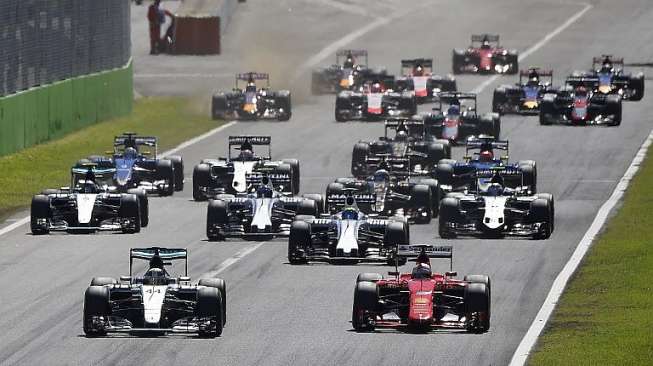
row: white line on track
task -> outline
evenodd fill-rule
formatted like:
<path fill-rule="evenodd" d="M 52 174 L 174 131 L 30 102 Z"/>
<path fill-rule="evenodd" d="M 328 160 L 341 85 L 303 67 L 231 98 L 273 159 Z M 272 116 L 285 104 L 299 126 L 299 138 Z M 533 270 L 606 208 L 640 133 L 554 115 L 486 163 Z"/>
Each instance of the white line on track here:
<path fill-rule="evenodd" d="M 520 366 L 525 364 L 539 336 L 551 315 L 570 278 L 574 273 L 606 221 L 613 208 L 618 204 L 645 157 L 650 146 L 653 142 L 653 130 L 639 149 L 625 173 L 606 202 L 602 205 L 592 223 L 566 264 L 556 278 L 543 304 L 521 342 L 513 355 L 510 366 Z"/>
<path fill-rule="evenodd" d="M 519 55 L 518 59 L 520 62 L 544 46 L 555 37 L 579 19 L 594 6 L 587 3 L 581 3 L 578 5 L 584 5 L 583 9 L 573 15 L 566 21 L 544 37 L 535 44 Z M 497 74 L 487 79 L 470 92 L 479 94 L 498 79 L 501 75 Z"/>
<path fill-rule="evenodd" d="M 258 242 L 242 249 L 229 258 L 220 263 L 216 269 L 205 273 L 199 276 L 198 278 L 211 278 L 216 276 L 237 262 L 241 259 L 250 254 L 256 250 L 264 244 L 264 242 Z"/>

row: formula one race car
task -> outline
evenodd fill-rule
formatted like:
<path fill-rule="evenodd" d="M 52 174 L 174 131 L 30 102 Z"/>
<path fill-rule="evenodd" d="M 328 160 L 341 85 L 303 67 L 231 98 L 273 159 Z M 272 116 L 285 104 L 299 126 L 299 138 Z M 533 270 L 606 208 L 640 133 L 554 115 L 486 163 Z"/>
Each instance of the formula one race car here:
<path fill-rule="evenodd" d="M 132 132 L 127 132 L 114 138 L 114 150 L 106 152 L 113 155 L 108 157 L 98 156 L 91 156 L 85 160 L 97 164 L 100 169 L 115 169 L 113 185 L 121 192 L 126 192 L 131 189 L 138 188 L 145 190 L 149 194 L 171 195 L 176 191 L 182 191 L 184 184 L 184 167 L 182 158 L 178 156 L 171 156 L 159 158 L 157 154 L 158 138 L 150 136 L 140 136 Z"/>
<path fill-rule="evenodd" d="M 121 231 L 125 233 L 137 233 L 149 223 L 148 202 L 145 192 L 140 189 L 132 189 L 125 193 L 113 193 L 108 189 L 113 180 L 114 170 L 97 170 L 95 164 L 86 163 L 82 166 L 76 166 L 71 169 L 71 186 L 58 189 L 48 189 L 33 197 L 31 204 L 31 232 L 35 235 L 47 234 L 53 231 L 62 231 L 84 233 L 89 233 L 99 231 Z"/>
<path fill-rule="evenodd" d="M 373 75 L 369 80 L 365 80 L 358 89 L 353 91 L 349 90 L 339 92 L 336 98 L 335 111 L 335 119 L 339 122 L 344 122 L 350 120 L 379 120 L 390 117 L 409 117 L 417 113 L 417 100 L 413 91 L 407 91 L 398 92 L 393 90 L 394 84 L 394 76 L 385 76 L 382 80 Z"/>
<path fill-rule="evenodd" d="M 330 198 L 335 197 L 341 197 L 349 192 L 360 195 L 370 195 L 376 198 L 373 203 L 358 203 L 359 209 L 368 214 L 376 214 L 384 216 L 403 216 L 416 223 L 423 224 L 429 224 L 432 217 L 437 217 L 439 201 L 439 194 L 440 190 L 437 180 L 431 179 L 425 179 L 414 181 L 409 180 L 409 171 L 401 174 L 391 169 L 388 163 L 388 169 L 379 169 L 372 175 L 363 179 L 355 178 L 338 178 L 327 186 L 327 211 L 334 214 L 340 210 L 339 201 Z M 406 166 L 408 161 L 403 161 Z"/>
<path fill-rule="evenodd" d="M 603 94 L 592 91 L 592 86 L 596 81 L 582 77 L 568 77 L 566 86 L 544 95 L 540 108 L 540 125 L 558 124 L 581 125 L 598 125 L 619 126 L 622 118 L 622 97 L 617 94 Z"/>
<path fill-rule="evenodd" d="M 193 197 L 197 202 L 225 193 L 232 194 L 245 193 L 251 191 L 253 182 L 258 182 L 263 174 L 268 177 L 275 190 L 297 194 L 300 186 L 300 176 L 299 161 L 295 159 L 286 159 L 279 161 L 272 161 L 271 154 L 271 136 L 256 136 L 245 135 L 241 136 L 229 136 L 229 156 L 216 159 L 204 159 L 193 169 Z M 253 146 L 267 146 L 267 155 L 254 155 Z M 231 150 L 237 150 L 237 155 Z"/>
<path fill-rule="evenodd" d="M 408 158 L 415 174 L 427 174 L 433 171 L 438 162 L 442 159 L 449 158 L 451 153 L 450 141 L 438 139 L 431 135 L 426 134 L 425 125 L 423 119 L 399 119 L 385 121 L 385 134 L 376 141 L 360 141 L 354 145 L 352 156 L 351 172 L 354 177 L 364 177 L 370 175 L 377 169 L 380 162 L 388 157 L 395 158 Z M 394 131 L 394 137 L 390 136 L 390 131 Z"/>
<path fill-rule="evenodd" d="M 490 278 L 486 275 L 467 275 L 462 280 L 456 279 L 457 273 L 452 271 L 453 248 L 449 246 L 422 245 L 399 245 L 397 255 L 402 258 L 415 257 L 416 264 L 411 273 L 391 272 L 389 278 L 377 273 L 362 273 L 358 275 L 355 288 L 352 315 L 352 326 L 357 332 L 372 331 L 378 328 L 387 328 L 404 329 L 417 332 L 426 332 L 436 329 L 458 329 L 476 333 L 483 333 L 489 331 L 491 315 L 491 295 Z M 431 272 L 430 258 L 450 258 L 450 270 L 444 274 Z"/>
<path fill-rule="evenodd" d="M 229 237 L 262 237 L 271 238 L 277 236 L 289 236 L 290 225 L 296 215 L 307 215 L 318 216 L 324 211 L 324 198 L 319 194 L 306 194 L 301 197 L 294 197 L 274 190 L 267 176 L 263 176 L 254 192 L 247 194 L 229 195 L 225 194 L 217 196 L 217 199 L 209 201 L 207 216 L 207 237 L 211 240 L 223 240 Z"/>
<path fill-rule="evenodd" d="M 469 137 L 483 134 L 493 136 L 499 139 L 501 122 L 499 114 L 495 113 L 487 113 L 480 116 L 477 112 L 477 103 L 476 94 L 471 93 L 453 92 L 441 92 L 438 104 L 433 108 L 433 112 L 423 115 L 427 133 L 441 139 L 449 140 L 452 144 L 465 140 Z"/>
<path fill-rule="evenodd" d="M 409 90 L 414 91 L 418 102 L 423 103 L 434 100 L 441 91 L 457 91 L 456 79 L 451 74 L 445 77 L 437 75 L 433 75 L 433 59 L 420 58 L 418 59 L 407 59 L 401 61 L 402 73 L 402 77 L 396 79 L 396 87 L 398 91 Z"/>
<path fill-rule="evenodd" d="M 151 247 L 151 248 L 130 248 L 130 276 L 120 276 L 120 281 L 109 277 L 94 277 L 85 292 L 83 312 L 83 330 L 87 337 L 105 336 L 109 333 L 122 333 L 152 335 L 166 335 L 178 333 L 196 333 L 201 337 L 213 338 L 221 335 L 226 322 L 226 286 L 224 280 L 217 278 L 200 279 L 197 284 L 192 284 L 188 272 L 187 249 Z M 172 277 L 165 268 L 175 260 L 185 260 L 185 272 L 183 276 Z M 135 259 L 149 261 L 149 266 L 146 272 L 140 277 L 133 276 L 132 266 Z"/>
<path fill-rule="evenodd" d="M 540 104 L 544 94 L 552 90 L 552 71 L 548 70 L 545 71 L 538 68 L 531 68 L 528 70 L 520 70 L 520 76 L 519 83 L 512 85 L 502 85 L 494 90 L 492 104 L 493 108 L 493 112 L 501 114 L 515 113 L 516 114 L 538 114 Z M 542 78 L 547 78 L 547 80 L 542 80 Z"/>
<path fill-rule="evenodd" d="M 369 77 L 370 74 L 383 75 L 387 75 L 386 69 L 372 70 L 368 68 L 368 54 L 366 50 L 339 50 L 336 54 L 336 64 L 329 67 L 316 70 L 312 72 L 311 90 L 314 95 L 329 93 L 337 93 L 344 90 L 353 90 L 356 86 L 361 84 L 361 78 Z"/>
<path fill-rule="evenodd" d="M 582 78 L 587 81 L 592 79 L 593 83 L 592 88 L 595 93 L 608 95 L 613 94 L 619 95 L 623 100 L 630 101 L 638 101 L 643 98 L 645 89 L 645 79 L 644 74 L 640 72 L 634 75 L 624 73 L 624 63 L 623 58 L 615 58 L 610 55 L 605 55 L 593 58 L 592 70 L 586 72 L 576 71 L 571 75 L 575 78 Z"/>
<path fill-rule="evenodd" d="M 407 244 L 409 240 L 409 231 L 407 222 L 401 218 L 394 219 L 378 217 L 364 214 L 357 206 L 357 202 L 364 204 L 372 204 L 377 199 L 372 195 L 343 195 L 339 197 L 331 196 L 329 204 L 335 204 L 336 199 L 342 202 L 343 210 L 333 215 L 326 215 L 318 217 L 308 216 L 301 216 L 291 224 L 288 246 L 288 259 L 291 264 L 300 264 L 312 261 L 321 261 L 335 263 L 381 262 L 392 265 L 397 260 L 394 249 L 397 244 Z"/>
<path fill-rule="evenodd" d="M 225 93 L 221 92 L 212 96 L 212 115 L 213 119 L 226 119 L 249 120 L 272 119 L 283 121 L 288 121 L 291 117 L 291 95 L 288 90 L 272 91 L 270 87 L 269 74 L 265 73 L 248 72 L 236 75 L 236 87 L 230 92 Z M 256 84 L 257 80 L 265 80 L 268 84 L 263 88 L 258 88 Z M 240 89 L 239 84 L 240 80 L 246 82 L 245 90 Z"/>
<path fill-rule="evenodd" d="M 435 177 L 437 178 L 443 192 L 473 190 L 476 182 L 476 172 L 499 167 L 507 168 L 502 172 L 504 176 L 504 185 L 509 188 L 526 187 L 532 194 L 537 192 L 537 167 L 534 160 L 523 160 L 513 163 L 508 163 L 509 153 L 509 142 L 505 140 L 498 140 L 491 136 L 481 135 L 477 138 L 470 138 L 466 143 L 465 161 L 461 162 L 448 159 L 441 160 L 437 165 Z M 500 150 L 503 156 L 495 155 L 496 150 Z"/>
<path fill-rule="evenodd" d="M 490 73 L 503 74 L 515 74 L 519 71 L 518 58 L 518 54 L 516 50 L 507 50 L 499 45 L 499 35 L 481 34 L 483 35 L 471 35 L 471 45 L 465 50 L 457 49 L 453 50 L 453 74 L 468 73 L 479 73 L 486 74 Z"/>
<path fill-rule="evenodd" d="M 478 181 L 474 192 L 462 193 L 458 192 L 449 194 L 440 202 L 439 235 L 443 238 L 454 238 L 458 235 L 485 236 L 493 237 L 514 236 L 530 236 L 534 239 L 545 239 L 549 238 L 554 229 L 554 202 L 552 194 L 542 193 L 532 195 L 526 187 L 511 189 L 504 186 L 504 176 L 502 172 L 507 168 L 495 168 L 485 171 L 477 171 Z"/>

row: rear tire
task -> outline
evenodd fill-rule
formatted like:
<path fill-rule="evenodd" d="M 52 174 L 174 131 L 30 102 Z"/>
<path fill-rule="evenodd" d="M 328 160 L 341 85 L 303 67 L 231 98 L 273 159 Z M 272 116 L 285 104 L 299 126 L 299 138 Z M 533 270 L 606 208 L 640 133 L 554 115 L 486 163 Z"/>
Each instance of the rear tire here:
<path fill-rule="evenodd" d="M 91 281 L 90 286 L 101 286 L 113 284 L 118 284 L 118 282 L 116 279 L 109 277 L 93 277 Z"/>
<path fill-rule="evenodd" d="M 228 225 L 228 205 L 226 201 L 220 200 L 210 200 L 208 205 L 207 212 L 206 232 L 207 236 L 210 241 L 221 241 L 225 240 L 225 236 L 220 233 L 212 233 L 210 229 L 217 224 L 223 227 Z"/>
<path fill-rule="evenodd" d="M 533 234 L 533 239 L 538 240 L 542 240 L 547 239 L 551 236 L 553 227 L 552 220 L 553 216 L 549 201 L 543 198 L 539 198 L 531 202 L 530 210 L 530 214 L 532 218 L 531 222 L 535 223 L 539 222 L 544 224 L 544 231 Z"/>
<path fill-rule="evenodd" d="M 411 187 L 410 192 L 410 206 L 413 210 L 417 210 L 421 209 L 422 213 L 426 213 L 426 217 L 421 215 L 416 218 L 416 222 L 419 224 L 428 224 L 433 216 L 432 207 L 432 196 L 430 188 L 427 186 L 422 184 L 418 184 Z"/>
<path fill-rule="evenodd" d="M 397 245 L 402 245 L 409 244 L 409 239 L 408 224 L 403 222 L 389 222 L 385 228 L 384 243 L 388 251 L 392 252 Z M 396 263 L 400 266 L 405 264 L 408 258 L 404 257 L 397 257 L 393 255 L 388 257 L 387 264 L 392 266 L 396 264 Z"/>
<path fill-rule="evenodd" d="M 370 145 L 367 143 L 360 142 L 355 144 L 353 150 L 352 155 L 351 172 L 353 176 L 361 176 L 367 174 L 367 167 L 366 160 L 370 152 Z"/>
<path fill-rule="evenodd" d="M 184 166 L 182 157 L 178 156 L 171 156 L 166 159 L 172 161 L 174 176 L 174 191 L 183 191 L 184 185 Z"/>
<path fill-rule="evenodd" d="M 311 246 L 311 227 L 309 223 L 297 220 L 292 222 L 290 230 L 288 245 L 288 262 L 293 265 L 307 263 L 306 250 Z M 304 255 L 300 254 L 300 250 L 304 250 Z"/>
<path fill-rule="evenodd" d="M 228 106 L 227 97 L 223 92 L 212 97 L 212 120 L 222 119 L 226 119 L 226 114 Z"/>
<path fill-rule="evenodd" d="M 149 223 L 149 203 L 148 199 L 147 194 L 143 189 L 137 188 L 132 188 L 134 189 L 129 189 L 127 193 L 136 195 L 138 197 L 139 201 L 140 216 L 141 222 L 141 227 L 147 227 Z"/>
<path fill-rule="evenodd" d="M 439 226 L 438 228 L 439 236 L 444 239 L 452 239 L 457 236 L 455 232 L 450 231 L 447 227 L 448 223 L 458 223 L 459 210 L 458 205 L 459 199 L 452 197 L 445 197 L 440 204 Z"/>
<path fill-rule="evenodd" d="M 202 192 L 201 187 L 209 187 L 210 175 L 210 166 L 207 164 L 200 164 L 195 166 L 193 172 L 193 197 L 195 201 L 204 201 L 207 199 L 206 195 Z"/>
<path fill-rule="evenodd" d="M 132 194 L 122 194 L 120 200 L 119 217 L 123 219 L 127 219 L 132 220 L 133 226 L 129 228 L 126 227 L 122 229 L 123 233 L 130 234 L 139 233 L 141 229 L 141 217 L 140 206 L 139 201 L 137 196 Z"/>
<path fill-rule="evenodd" d="M 156 174 L 157 180 L 165 180 L 167 183 L 167 188 L 161 194 L 167 196 L 172 196 L 174 193 L 174 188 L 175 178 L 173 165 L 172 161 L 168 160 L 161 159 L 156 162 Z"/>
<path fill-rule="evenodd" d="M 293 195 L 297 195 L 300 191 L 300 165 L 299 160 L 295 159 L 283 159 L 283 163 L 290 165 L 291 171 L 291 177 L 292 191 Z"/>
<path fill-rule="evenodd" d="M 384 278 L 383 277 L 382 275 L 378 273 L 360 273 L 357 277 L 356 283 L 363 282 L 375 282 Z"/>

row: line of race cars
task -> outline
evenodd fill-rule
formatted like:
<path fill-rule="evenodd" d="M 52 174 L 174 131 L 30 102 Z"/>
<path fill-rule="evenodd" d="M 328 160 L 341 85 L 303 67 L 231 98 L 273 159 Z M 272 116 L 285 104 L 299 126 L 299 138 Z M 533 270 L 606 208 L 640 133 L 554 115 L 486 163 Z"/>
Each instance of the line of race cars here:
<path fill-rule="evenodd" d="M 313 72 L 311 88 L 314 94 L 336 93 L 335 119 L 339 122 L 352 119 L 384 121 L 384 134 L 375 140 L 356 141 L 352 150 L 350 176 L 335 178 L 322 193 L 300 193 L 300 161 L 294 158 L 272 159 L 271 136 L 249 135 L 229 136 L 227 156 L 203 158 L 192 170 L 192 196 L 195 201 L 207 201 L 205 233 L 210 241 L 246 238 L 287 240 L 287 259 L 290 266 L 318 262 L 337 264 L 380 263 L 396 267 L 385 277 L 377 273 L 361 273 L 356 280 L 351 321 L 355 331 L 369 331 L 379 328 L 405 328 L 419 332 L 444 327 L 482 333 L 489 330 L 491 314 L 491 282 L 487 275 L 468 275 L 459 280 L 451 267 L 444 274 L 431 271 L 430 259 L 453 259 L 453 247 L 411 243 L 410 226 L 428 224 L 437 218 L 439 238 L 446 239 L 468 236 L 488 238 L 527 237 L 536 240 L 549 239 L 555 228 L 555 206 L 553 194 L 538 192 L 537 162 L 531 160 L 509 161 L 509 141 L 501 139 L 501 116 L 510 113 L 539 116 L 540 124 L 620 125 L 622 100 L 641 100 L 644 92 L 644 74 L 630 75 L 623 72 L 623 60 L 607 55 L 594 59 L 591 71 L 571 74 L 562 87 L 553 87 L 553 71 L 532 68 L 519 71 L 517 52 L 500 47 L 498 35 L 474 35 L 469 49 L 453 51 L 453 73 L 520 74 L 517 85 L 502 85 L 493 92 L 492 113 L 479 114 L 475 94 L 458 92 L 455 77 L 434 75 L 432 58 L 401 60 L 402 77 L 390 76 L 385 69 L 369 69 L 365 50 L 340 50 L 335 57 L 338 64 Z M 184 188 L 183 161 L 179 156 L 157 157 L 157 138 L 127 133 L 114 138 L 113 151 L 79 160 L 71 170 L 71 186 L 42 191 L 31 200 L 31 230 L 35 236 L 53 231 L 88 232 L 107 230 L 137 233 L 149 223 L 148 195 L 168 196 Z M 101 336 L 115 332 L 145 334 L 196 333 L 202 337 L 219 337 L 226 322 L 226 284 L 221 278 L 201 279 L 193 285 L 186 269 L 184 275 L 171 276 L 166 269 L 175 260 L 188 260 L 187 249 L 151 247 L 130 249 L 130 276 L 93 278 L 85 293 L 83 327 L 86 336 Z M 291 118 L 290 91 L 270 91 L 268 74 L 252 72 L 236 75 L 236 90 L 212 96 L 212 117 L 248 120 L 273 119 L 284 121 Z M 133 276 L 133 260 L 148 260 L 148 267 L 142 276 Z M 452 160 L 452 148 L 463 145 L 466 153 L 461 161 Z M 400 273 L 398 267 L 413 259 L 416 263 L 411 273 Z M 417 114 L 417 104 L 433 103 L 431 112 Z M 260 79 L 268 83 L 264 89 L 255 85 Z M 245 90 L 237 89 L 240 81 L 246 82 Z"/>

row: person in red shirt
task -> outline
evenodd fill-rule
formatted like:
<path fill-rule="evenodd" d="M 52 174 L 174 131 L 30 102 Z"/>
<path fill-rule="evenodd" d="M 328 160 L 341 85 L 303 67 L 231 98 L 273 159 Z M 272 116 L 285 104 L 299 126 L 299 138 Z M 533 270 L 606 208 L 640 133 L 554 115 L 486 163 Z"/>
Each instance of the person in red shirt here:
<path fill-rule="evenodd" d="M 148 9 L 147 18 L 149 23 L 150 43 L 150 54 L 158 54 L 158 47 L 160 40 L 161 25 L 164 20 L 160 14 L 160 0 L 154 0 L 154 2 L 150 5 Z"/>

